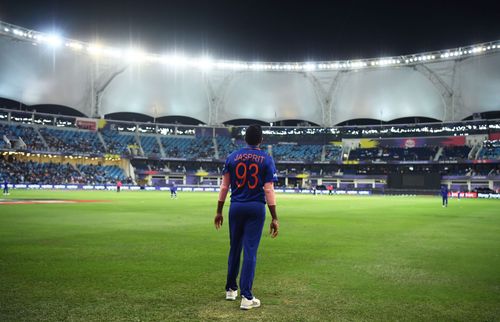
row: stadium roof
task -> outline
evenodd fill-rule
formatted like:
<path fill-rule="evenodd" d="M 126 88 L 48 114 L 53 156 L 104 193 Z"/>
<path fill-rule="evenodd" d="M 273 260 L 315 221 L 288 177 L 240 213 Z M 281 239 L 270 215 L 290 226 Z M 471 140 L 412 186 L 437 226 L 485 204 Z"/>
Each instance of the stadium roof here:
<path fill-rule="evenodd" d="M 87 116 L 98 117 L 118 113 L 136 113 L 155 118 L 178 116 L 192 118 L 206 124 L 219 124 L 240 119 L 255 119 L 268 123 L 285 120 L 303 120 L 324 126 L 339 124 L 355 119 L 372 119 L 386 122 L 407 117 L 417 117 L 448 121 L 465 119 L 473 114 L 500 110 L 500 40 L 451 49 L 397 56 L 337 61 L 266 62 L 220 60 L 209 56 L 192 57 L 175 54 L 148 53 L 136 47 L 110 47 L 103 42 L 91 43 L 62 37 L 55 33 L 44 33 L 0 21 L 0 97 L 31 105 L 46 104 L 68 106 Z"/>

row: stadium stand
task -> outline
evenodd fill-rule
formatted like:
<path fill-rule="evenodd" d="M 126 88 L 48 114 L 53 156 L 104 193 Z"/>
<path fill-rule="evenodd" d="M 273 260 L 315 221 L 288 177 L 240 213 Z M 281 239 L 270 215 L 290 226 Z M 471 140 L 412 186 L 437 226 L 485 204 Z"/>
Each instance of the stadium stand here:
<path fill-rule="evenodd" d="M 444 147 L 442 153 L 441 157 L 440 155 L 440 160 L 461 160 L 468 159 L 468 156 L 471 150 L 471 147 L 467 146 L 452 146 L 448 147 Z"/>
<path fill-rule="evenodd" d="M 342 155 L 342 147 L 333 145 L 326 145 L 325 148 L 325 161 L 332 161 L 337 162 L 341 161 Z"/>
<path fill-rule="evenodd" d="M 160 139 L 167 157 L 180 158 L 192 159 L 201 158 L 215 158 L 214 147 L 211 137 L 198 137 L 194 138 L 182 137 L 162 137 Z"/>
<path fill-rule="evenodd" d="M 415 148 L 387 148 L 383 150 L 381 156 L 383 160 L 400 160 L 405 161 L 424 160 L 428 160 L 426 161 L 432 160 L 433 156 L 438 152 L 436 147 L 431 148 L 429 147 L 417 147 Z"/>
<path fill-rule="evenodd" d="M 4 135 L 8 140 L 18 140 L 20 137 L 26 145 L 26 149 L 37 151 L 42 151 L 46 150 L 46 147 L 42 140 L 33 127 L 28 126 L 16 125 L 0 124 L 0 148 L 7 148 L 8 146 L 7 142 L 3 138 Z"/>
<path fill-rule="evenodd" d="M 52 184 L 97 184 L 114 183 L 118 180 L 129 180 L 121 168 L 116 166 L 80 165 L 74 166 L 68 163 L 37 162 L 33 161 L 22 161 L 11 158 L 0 158 L 0 178 L 5 178 L 12 183 Z"/>
<path fill-rule="evenodd" d="M 158 162 L 157 160 L 153 161 L 152 160 L 136 159 L 132 159 L 131 162 L 131 164 L 134 168 L 136 172 L 139 171 L 148 171 L 152 170 L 149 163 Z"/>
<path fill-rule="evenodd" d="M 40 157 L 32 156 L 31 164 L 15 160 L 9 168 L 10 173 L 14 166 L 18 172 L 8 180 L 18 177 L 33 180 L 33 176 L 41 176 L 33 183 L 43 183 L 114 184 L 118 179 L 124 182 L 132 182 L 119 167 L 96 166 L 79 164 L 75 167 L 66 163 L 65 158 L 75 157 L 82 158 L 101 158 L 99 162 L 120 158 L 129 160 L 124 163 L 130 162 L 133 176 L 148 184 L 165 184 L 167 176 L 184 184 L 215 186 L 222 170 L 223 162 L 230 153 L 245 146 L 241 132 L 233 128 L 226 132 L 219 130 L 223 135 L 216 134 L 215 141 L 206 127 L 193 127 L 179 134 L 175 126 L 168 126 L 169 130 L 159 135 L 158 126 L 148 123 L 138 123 L 116 124 L 96 132 L 75 128 L 76 120 L 64 117 L 65 128 L 52 126 L 63 122 L 55 117 L 51 125 L 31 124 L 24 118 L 10 118 L 0 122 L 0 146 L 5 157 L 6 150 L 22 153 L 24 161 L 29 152 L 35 151 Z M 474 185 L 462 183 L 469 178 L 477 178 L 478 184 L 487 177 L 500 175 L 500 169 L 495 161 L 500 159 L 500 142 L 492 140 L 481 143 L 488 136 L 484 129 L 482 134 L 455 142 L 464 142 L 462 146 L 444 146 L 439 144 L 451 134 L 443 131 L 443 139 L 437 139 L 434 132 L 428 142 L 439 142 L 433 146 L 424 146 L 410 148 L 384 147 L 381 140 L 378 147 L 348 149 L 358 140 L 344 142 L 343 134 L 358 135 L 370 128 L 349 126 L 329 131 L 319 128 L 286 128 L 285 133 L 280 129 L 270 127 L 265 130 L 273 133 L 270 138 L 266 137 L 261 149 L 269 151 L 277 162 L 279 187 L 311 187 L 319 178 L 355 189 L 384 188 L 384 182 L 352 184 L 353 180 L 377 180 L 372 176 L 386 176 L 391 173 L 438 173 L 445 177 L 457 177 L 452 185 L 464 185 L 471 189 Z M 421 125 L 396 127 L 394 131 L 420 129 Z M 40 159 L 48 160 L 58 154 L 61 159 L 52 163 L 35 162 Z M 134 147 L 142 147 L 144 154 L 130 153 L 130 147 Z M 456 125 L 457 136 L 468 127 Z M 411 138 L 427 140 L 425 132 Z M 489 128 L 497 127 L 498 121 L 489 121 Z M 8 143 L 10 137 L 15 145 L 11 148 Z M 489 161 L 475 164 L 476 159 Z M 449 130 L 450 126 L 440 125 L 445 129 Z M 392 132 L 387 138 L 395 138 Z M 30 175 L 20 176 L 25 172 Z"/>
<path fill-rule="evenodd" d="M 282 161 L 309 161 L 308 162 L 320 160 L 322 149 L 322 145 L 314 145 L 284 144 L 277 144 L 272 146 L 272 154 L 276 161 Z"/>
<path fill-rule="evenodd" d="M 82 130 L 77 130 L 46 128 L 41 128 L 40 132 L 49 146 L 49 151 L 67 152 L 76 153 L 80 152 L 82 153 L 101 154 L 105 152 L 104 149 L 95 132 Z"/>
<path fill-rule="evenodd" d="M 12 183 L 22 183 L 45 184 L 52 184 L 56 183 L 60 184 L 71 183 L 84 183 L 85 181 L 77 170 L 71 164 L 45 163 L 40 163 L 31 161 L 21 162 L 14 160 L 8 160 L 0 159 L 0 168 L 1 176 L 5 178 Z"/>
<path fill-rule="evenodd" d="M 140 142 L 145 156 L 157 157 L 160 156 L 160 152 L 158 144 L 155 136 L 151 136 L 147 135 L 149 136 L 140 136 Z"/>
<path fill-rule="evenodd" d="M 499 140 L 495 140 L 493 141 L 485 141 L 479 155 L 479 159 L 487 159 L 496 160 L 500 159 L 500 142 Z"/>
<path fill-rule="evenodd" d="M 228 137 L 223 136 L 219 136 L 217 137 L 216 137 L 218 153 L 219 155 L 219 159 L 224 160 L 232 152 L 245 146 L 244 141 L 240 140 L 232 139 Z"/>
<path fill-rule="evenodd" d="M 349 155 L 349 160 L 355 160 L 364 161 L 368 160 L 399 161 L 415 161 L 419 160 L 423 161 L 427 160 L 427 161 L 431 160 L 436 153 L 438 148 L 423 147 L 413 148 L 400 148 L 392 147 L 390 148 L 360 148 L 352 150 Z"/>
<path fill-rule="evenodd" d="M 82 174 L 88 184 L 97 184 L 114 183 L 120 180 L 122 181 L 126 179 L 126 177 L 122 169 L 116 166 L 111 166 L 89 165 L 79 165 L 78 168 Z"/>
<path fill-rule="evenodd" d="M 359 149 L 354 149 L 350 151 L 349 156 L 349 160 L 369 160 L 376 159 L 380 158 L 381 152 L 382 151 L 378 148 L 357 148 Z"/>
<path fill-rule="evenodd" d="M 107 152 L 112 154 L 129 155 L 131 154 L 129 147 L 137 144 L 134 134 L 122 134 L 118 131 L 108 130 L 104 130 L 100 132 L 106 144 L 107 148 Z"/>

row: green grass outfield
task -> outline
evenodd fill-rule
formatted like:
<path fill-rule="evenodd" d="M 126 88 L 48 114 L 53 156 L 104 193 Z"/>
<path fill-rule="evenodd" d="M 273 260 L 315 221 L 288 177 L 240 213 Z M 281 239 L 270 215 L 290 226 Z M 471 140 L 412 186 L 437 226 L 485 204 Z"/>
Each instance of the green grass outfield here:
<path fill-rule="evenodd" d="M 222 231 L 217 232 L 212 225 L 217 195 L 213 193 L 179 193 L 178 200 L 170 200 L 168 192 L 99 192 L 13 191 L 9 198 L 52 198 L 109 200 L 104 203 L 25 205 L 0 205 L 0 321 L 158 321 L 209 320 L 232 321 L 256 320 L 271 321 L 405 321 L 500 321 L 500 200 L 450 200 L 449 208 L 442 208 L 438 197 L 374 197 L 277 195 L 281 228 L 279 238 L 271 239 L 267 234 L 269 215 L 259 252 L 254 292 L 262 301 L 262 308 L 240 312 L 239 302 L 225 302 L 224 289 L 228 248 L 227 215 Z"/>

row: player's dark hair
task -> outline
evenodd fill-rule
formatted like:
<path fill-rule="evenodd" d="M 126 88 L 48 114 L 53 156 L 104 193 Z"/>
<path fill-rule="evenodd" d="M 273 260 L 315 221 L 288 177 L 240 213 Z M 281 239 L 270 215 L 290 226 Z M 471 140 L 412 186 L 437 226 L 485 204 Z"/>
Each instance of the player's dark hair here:
<path fill-rule="evenodd" d="M 261 143 L 262 141 L 262 129 L 260 125 L 256 124 L 251 124 L 253 125 L 248 126 L 246 130 L 245 136 L 245 140 L 248 145 L 257 145 Z"/>

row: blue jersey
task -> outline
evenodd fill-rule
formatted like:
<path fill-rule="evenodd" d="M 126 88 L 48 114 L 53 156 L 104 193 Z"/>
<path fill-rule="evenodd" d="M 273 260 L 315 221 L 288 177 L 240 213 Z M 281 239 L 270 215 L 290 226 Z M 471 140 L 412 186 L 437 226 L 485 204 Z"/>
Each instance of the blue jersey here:
<path fill-rule="evenodd" d="M 447 186 L 442 186 L 441 189 L 441 196 L 444 197 L 448 196 L 448 190 Z"/>
<path fill-rule="evenodd" d="M 229 155 L 225 163 L 223 174 L 229 173 L 231 181 L 231 202 L 245 202 L 256 201 L 265 203 L 265 195 L 263 187 L 265 183 L 277 181 L 276 168 L 273 160 L 270 155 L 256 147 L 249 146 L 236 151 Z"/>

